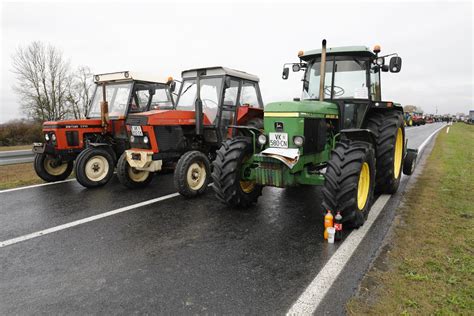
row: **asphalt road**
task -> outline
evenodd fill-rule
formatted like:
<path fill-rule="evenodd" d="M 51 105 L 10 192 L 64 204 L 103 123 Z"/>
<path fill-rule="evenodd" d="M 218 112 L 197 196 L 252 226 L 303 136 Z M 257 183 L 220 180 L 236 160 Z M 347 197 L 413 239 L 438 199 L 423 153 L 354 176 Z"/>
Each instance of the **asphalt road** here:
<path fill-rule="evenodd" d="M 341 244 L 326 244 L 322 238 L 322 218 L 319 213 L 321 195 L 319 188 L 303 187 L 294 189 L 265 188 L 257 206 L 245 211 L 230 209 L 216 201 L 210 189 L 204 196 L 190 200 L 178 196 L 49 234 L 0 248 L 0 314 L 106 314 L 155 313 L 178 314 L 284 314 Z M 149 187 L 138 190 L 129 190 L 121 186 L 116 179 L 103 188 L 87 190 L 74 181 L 0 193 L 0 242 L 173 193 L 172 174 L 157 176 Z M 362 257 L 350 271 L 350 279 L 356 280 L 346 287 L 344 298 L 349 296 L 367 267 L 367 248 L 370 243 L 371 257 L 379 246 L 372 240 L 381 240 L 387 231 L 379 225 L 371 229 L 366 237 L 368 243 L 358 248 L 353 257 Z M 416 148 L 442 124 L 432 124 L 407 129 L 409 147 Z M 331 310 L 323 305 L 319 311 L 326 313 Z M 328 302 L 338 294 L 332 289 Z"/>

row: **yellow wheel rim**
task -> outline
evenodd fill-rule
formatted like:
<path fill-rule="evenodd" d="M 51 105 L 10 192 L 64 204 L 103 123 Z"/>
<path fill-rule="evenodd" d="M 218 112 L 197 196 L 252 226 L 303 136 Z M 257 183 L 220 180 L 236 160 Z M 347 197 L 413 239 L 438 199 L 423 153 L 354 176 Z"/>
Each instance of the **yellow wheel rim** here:
<path fill-rule="evenodd" d="M 206 180 L 207 173 L 204 164 L 201 162 L 194 162 L 196 163 L 191 164 L 187 172 L 187 182 L 189 186 L 192 190 L 196 190 L 196 191 L 202 188 Z"/>
<path fill-rule="evenodd" d="M 67 162 L 63 162 L 59 165 L 56 165 L 54 160 L 49 158 L 45 158 L 43 166 L 47 173 L 53 176 L 59 176 L 63 174 L 67 170 L 68 164 Z"/>
<path fill-rule="evenodd" d="M 357 199 L 357 203 L 359 210 L 363 210 L 367 202 L 369 194 L 370 182 L 370 170 L 369 166 L 367 162 L 364 162 L 362 166 L 359 178 L 358 187 Z"/>
<path fill-rule="evenodd" d="M 149 171 L 146 171 L 138 170 L 132 167 L 129 167 L 128 172 L 128 174 L 131 180 L 132 180 L 135 182 L 143 182 L 147 179 L 149 175 Z"/>
<path fill-rule="evenodd" d="M 402 161 L 403 149 L 403 134 L 401 126 L 397 131 L 395 147 L 394 156 L 394 178 L 397 179 L 400 175 Z"/>
<path fill-rule="evenodd" d="M 107 175 L 109 171 L 109 164 L 106 158 L 100 155 L 96 155 L 98 156 L 94 156 L 88 160 L 85 166 L 85 173 L 87 177 L 89 180 L 97 182 L 103 180 Z"/>
<path fill-rule="evenodd" d="M 243 192 L 247 193 L 251 193 L 254 189 L 255 185 L 255 182 L 253 181 L 240 181 L 240 186 Z"/>

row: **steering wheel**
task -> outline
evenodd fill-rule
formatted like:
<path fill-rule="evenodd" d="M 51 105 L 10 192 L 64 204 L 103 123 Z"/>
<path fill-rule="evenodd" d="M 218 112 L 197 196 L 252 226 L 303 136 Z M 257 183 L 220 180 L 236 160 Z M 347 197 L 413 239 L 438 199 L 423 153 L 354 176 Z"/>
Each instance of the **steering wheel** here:
<path fill-rule="evenodd" d="M 342 87 L 334 85 L 333 87 L 334 95 L 335 96 L 340 96 L 344 95 L 345 91 Z M 324 90 L 325 94 L 326 95 L 331 96 L 331 86 L 325 86 Z"/>

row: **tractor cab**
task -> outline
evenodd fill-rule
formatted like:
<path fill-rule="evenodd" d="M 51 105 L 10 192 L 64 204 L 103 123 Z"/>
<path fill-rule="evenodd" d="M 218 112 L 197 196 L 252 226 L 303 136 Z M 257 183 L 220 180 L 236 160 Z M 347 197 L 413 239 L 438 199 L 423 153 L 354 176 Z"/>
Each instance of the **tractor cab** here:
<path fill-rule="evenodd" d="M 322 49 L 312 50 L 306 52 L 300 51 L 298 55 L 300 63 L 285 64 L 283 72 L 283 79 L 288 78 L 289 72 L 288 65 L 292 65 L 293 72 L 304 71 L 301 101 L 327 101 L 337 105 L 340 119 L 336 130 L 360 128 L 369 109 L 373 107 L 378 108 L 394 107 L 393 102 L 382 102 L 381 89 L 381 72 L 389 72 L 398 73 L 401 69 L 401 58 L 397 56 L 392 56 L 388 65 L 385 58 L 394 54 L 379 57 L 380 47 L 376 46 L 373 51 L 364 46 L 346 46 L 346 47 L 327 48 L 324 64 L 322 66 Z M 320 77 L 323 70 L 323 78 Z"/>
<path fill-rule="evenodd" d="M 219 143 L 227 138 L 229 125 L 235 125 L 239 119 L 249 112 L 249 109 L 263 110 L 263 104 L 258 83 L 260 78 L 242 71 L 221 67 L 210 67 L 212 68 L 194 69 L 181 72 L 183 80 L 178 97 L 176 109 L 184 111 L 195 111 L 195 130 L 197 135 L 202 135 L 208 142 Z"/>

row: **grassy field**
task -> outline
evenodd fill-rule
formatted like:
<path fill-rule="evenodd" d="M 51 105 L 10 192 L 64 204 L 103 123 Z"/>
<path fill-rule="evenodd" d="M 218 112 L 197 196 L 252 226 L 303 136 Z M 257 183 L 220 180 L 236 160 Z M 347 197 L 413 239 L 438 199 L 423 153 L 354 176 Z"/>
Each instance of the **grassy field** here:
<path fill-rule="evenodd" d="M 405 201 L 399 212 L 391 241 L 363 280 L 359 294 L 347 304 L 348 313 L 354 315 L 474 315 L 474 227 L 473 223 L 474 209 L 474 126 L 459 123 L 452 126 L 448 134 L 443 130 L 438 136 L 432 152 L 426 163 L 425 168 L 415 184 L 405 195 Z"/>
<path fill-rule="evenodd" d="M 5 189 L 17 187 L 34 184 L 43 183 L 44 181 L 37 176 L 34 170 L 32 163 L 24 163 L 20 164 L 6 165 L 0 166 L 0 189 Z"/>
<path fill-rule="evenodd" d="M 0 146 L 0 151 L 12 151 L 17 150 L 32 149 L 32 144 L 27 145 L 11 146 Z"/>

